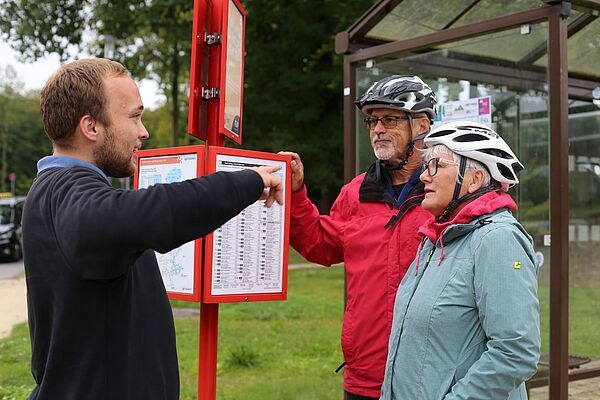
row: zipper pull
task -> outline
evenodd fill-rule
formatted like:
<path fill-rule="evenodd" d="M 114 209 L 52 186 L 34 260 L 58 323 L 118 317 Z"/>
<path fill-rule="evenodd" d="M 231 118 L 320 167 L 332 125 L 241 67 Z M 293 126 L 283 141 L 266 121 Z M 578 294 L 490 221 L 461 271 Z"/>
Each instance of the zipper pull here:
<path fill-rule="evenodd" d="M 435 250 L 435 247 L 433 247 L 431 251 L 430 251 L 426 260 L 426 262 L 424 268 L 425 269 L 428 265 L 430 261 Z"/>
<path fill-rule="evenodd" d="M 426 267 L 428 263 L 429 265 L 429 261 L 431 261 L 431 256 L 433 256 L 433 252 L 435 251 L 435 246 L 429 253 L 429 255 L 427 257 L 427 261 L 425 261 L 425 265 Z"/>

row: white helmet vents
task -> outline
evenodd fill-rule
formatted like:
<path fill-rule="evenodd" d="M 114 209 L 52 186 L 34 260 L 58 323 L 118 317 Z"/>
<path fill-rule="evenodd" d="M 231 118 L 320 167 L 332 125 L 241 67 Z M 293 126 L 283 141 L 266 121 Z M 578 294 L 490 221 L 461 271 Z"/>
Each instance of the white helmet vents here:
<path fill-rule="evenodd" d="M 516 174 L 525 168 L 503 139 L 493 130 L 481 123 L 466 121 L 457 121 L 444 124 L 432 130 L 424 139 L 425 146 L 429 148 L 439 144 L 444 145 L 457 154 L 484 163 L 494 180 L 511 185 L 517 184 L 519 181 Z"/>

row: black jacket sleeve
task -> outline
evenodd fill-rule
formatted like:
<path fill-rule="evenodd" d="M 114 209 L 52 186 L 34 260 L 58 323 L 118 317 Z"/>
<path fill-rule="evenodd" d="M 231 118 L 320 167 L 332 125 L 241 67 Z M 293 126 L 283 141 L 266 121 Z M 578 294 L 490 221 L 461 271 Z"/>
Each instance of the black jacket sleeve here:
<path fill-rule="evenodd" d="M 167 252 L 183 244 L 212 232 L 258 199 L 264 187 L 262 179 L 256 171 L 220 172 L 196 179 L 176 183 L 155 185 L 145 189 L 135 191 L 115 189 L 109 186 L 103 178 L 86 168 L 71 168 L 54 184 L 61 190 L 52 190 L 51 208 L 50 212 L 58 244 L 68 264 L 75 272 L 88 279 L 110 279 L 123 274 L 146 249 L 153 249 L 160 252 Z"/>

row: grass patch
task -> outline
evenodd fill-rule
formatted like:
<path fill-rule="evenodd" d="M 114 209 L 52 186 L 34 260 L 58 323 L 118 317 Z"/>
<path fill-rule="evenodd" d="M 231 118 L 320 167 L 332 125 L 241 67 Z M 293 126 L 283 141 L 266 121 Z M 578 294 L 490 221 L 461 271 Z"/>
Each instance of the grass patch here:
<path fill-rule="evenodd" d="M 243 345 L 229 351 L 226 357 L 224 365 L 228 368 L 234 368 L 238 367 L 243 368 L 253 368 L 259 364 L 259 355 L 252 349 Z"/>
<path fill-rule="evenodd" d="M 24 323 L 16 326 L 13 330 L 11 336 L 0 341 L 0 400 L 19 400 L 26 399 L 32 391 L 34 384 L 30 369 L 30 365 L 31 357 L 28 325 Z"/>
<path fill-rule="evenodd" d="M 342 361 L 339 339 L 343 308 L 343 268 L 335 267 L 293 270 L 289 272 L 288 300 L 280 302 L 244 303 L 222 304 L 219 309 L 219 339 L 217 381 L 217 400 L 249 400 L 342 399 L 342 376 L 333 372 Z M 586 355 L 596 359 L 600 358 L 600 288 L 570 287 L 570 353 Z M 0 400 L 25 399 L 34 386 L 29 368 L 30 350 L 27 324 L 20 324 L 10 337 L 0 341 Z M 181 377 L 181 400 L 197 400 L 198 318 L 176 320 L 177 340 Z M 549 294 L 547 286 L 541 286 L 539 291 L 542 316 L 542 352 L 548 352 L 548 311 Z M 175 306 L 200 307 L 193 303 L 175 302 Z"/>
<path fill-rule="evenodd" d="M 570 286 L 569 291 L 569 354 L 587 356 L 593 359 L 600 359 L 600 288 Z M 541 325 L 542 349 L 542 354 L 549 353 L 549 328 L 550 324 L 549 317 L 549 286 L 540 286 L 538 293 L 540 299 Z"/>
<path fill-rule="evenodd" d="M 288 259 L 288 263 L 291 264 L 304 264 L 309 262 L 296 251 L 291 247 L 289 247 Z"/>

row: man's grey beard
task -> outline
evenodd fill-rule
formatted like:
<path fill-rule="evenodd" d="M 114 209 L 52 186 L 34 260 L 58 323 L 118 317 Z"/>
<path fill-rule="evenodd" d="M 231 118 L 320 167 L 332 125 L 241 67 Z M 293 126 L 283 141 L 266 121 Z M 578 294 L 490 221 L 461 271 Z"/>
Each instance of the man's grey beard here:
<path fill-rule="evenodd" d="M 385 161 L 389 160 L 395 156 L 395 152 L 393 148 L 386 148 L 388 147 L 381 149 L 373 149 L 375 154 L 376 158 L 380 160 Z"/>

